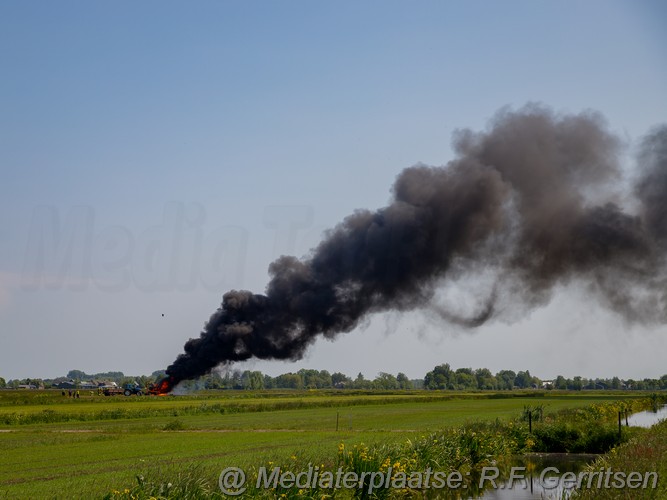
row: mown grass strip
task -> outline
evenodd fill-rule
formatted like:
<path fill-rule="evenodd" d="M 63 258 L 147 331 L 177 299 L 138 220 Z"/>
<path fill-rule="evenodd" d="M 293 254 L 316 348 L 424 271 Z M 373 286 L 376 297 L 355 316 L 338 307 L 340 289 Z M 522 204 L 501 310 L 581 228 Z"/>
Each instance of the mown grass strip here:
<path fill-rule="evenodd" d="M 57 404 L 26 404 L 0 407 L 0 425 L 8 426 L 27 425 L 45 423 L 49 424 L 74 421 L 81 422 L 101 420 L 141 419 L 154 417 L 273 412 L 277 411 L 322 408 L 340 408 L 358 406 L 422 403 L 436 403 L 448 401 L 470 401 L 506 400 L 515 401 L 543 398 L 545 403 L 557 405 L 559 400 L 571 404 L 578 401 L 583 404 L 598 400 L 626 399 L 631 396 L 624 394 L 601 395 L 591 394 L 584 397 L 578 395 L 556 394 L 537 391 L 521 393 L 489 393 L 455 394 L 444 392 L 422 391 L 406 395 L 380 394 L 359 396 L 353 393 L 345 396 L 333 395 L 301 397 L 301 393 L 297 393 L 293 399 L 277 398 L 249 398 L 245 400 L 236 400 L 226 398 L 199 400 L 188 397 L 181 398 L 177 397 L 159 398 L 141 397 L 92 398 L 88 401 L 71 400 Z M 634 392 L 631 397 L 640 397 Z"/>

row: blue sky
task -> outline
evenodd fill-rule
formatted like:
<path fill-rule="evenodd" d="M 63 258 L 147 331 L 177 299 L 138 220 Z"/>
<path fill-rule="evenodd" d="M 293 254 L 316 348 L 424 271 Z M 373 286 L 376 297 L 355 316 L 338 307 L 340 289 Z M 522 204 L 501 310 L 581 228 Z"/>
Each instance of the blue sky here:
<path fill-rule="evenodd" d="M 264 290 L 269 262 L 284 252 L 305 255 L 327 229 L 357 208 L 377 208 L 388 202 L 392 181 L 402 169 L 419 162 L 440 165 L 451 159 L 450 136 L 459 128 L 483 129 L 499 108 L 540 101 L 561 113 L 597 109 L 628 145 L 627 154 L 650 127 L 667 121 L 667 6 L 659 1 L 359 2 L 0 2 L 0 377 L 55 377 L 75 368 L 90 372 L 112 370 L 141 374 L 166 367 L 219 304 L 222 294 L 229 288 Z M 309 367 L 374 377 L 380 370 L 420 377 L 437 364 L 524 370 L 546 378 L 556 375 L 658 377 L 667 371 L 660 356 L 667 347 L 667 328 L 642 329 L 618 323 L 618 318 L 578 299 L 576 290 L 564 290 L 551 305 L 511 325 L 493 324 L 465 333 L 416 313 L 372 317 L 358 331 L 314 345 L 305 359 L 297 363 L 255 362 L 243 366 L 274 374 Z"/>

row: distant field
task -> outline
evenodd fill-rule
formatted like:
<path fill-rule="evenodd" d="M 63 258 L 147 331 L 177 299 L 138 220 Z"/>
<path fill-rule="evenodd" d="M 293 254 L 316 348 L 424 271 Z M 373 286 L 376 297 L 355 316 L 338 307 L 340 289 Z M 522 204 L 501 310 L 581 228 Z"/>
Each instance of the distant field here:
<path fill-rule="evenodd" d="M 425 432 L 473 421 L 515 418 L 527 404 L 541 404 L 549 412 L 568 407 L 586 406 L 592 403 L 640 397 L 637 393 L 607 392 L 561 393 L 557 391 L 542 392 L 462 393 L 419 391 L 388 393 L 370 393 L 347 391 L 240 392 L 230 391 L 171 397 L 109 397 L 84 395 L 79 400 L 62 397 L 59 391 L 0 391 L 0 498 L 98 498 L 114 489 L 133 484 L 136 474 L 157 464 L 182 465 L 198 464 L 213 471 L 229 466 L 259 466 L 269 461 L 282 462 L 297 454 L 321 462 L 332 460 L 341 441 L 348 444 L 404 441 Z"/>

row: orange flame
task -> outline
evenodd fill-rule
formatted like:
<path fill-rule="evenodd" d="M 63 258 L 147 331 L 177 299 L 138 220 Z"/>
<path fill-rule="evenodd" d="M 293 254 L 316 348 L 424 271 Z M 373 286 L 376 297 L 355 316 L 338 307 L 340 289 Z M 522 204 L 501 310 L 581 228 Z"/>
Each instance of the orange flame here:
<path fill-rule="evenodd" d="M 150 390 L 151 394 L 159 396 L 166 396 L 173 388 L 173 381 L 174 381 L 173 377 L 165 377 L 154 384 Z"/>

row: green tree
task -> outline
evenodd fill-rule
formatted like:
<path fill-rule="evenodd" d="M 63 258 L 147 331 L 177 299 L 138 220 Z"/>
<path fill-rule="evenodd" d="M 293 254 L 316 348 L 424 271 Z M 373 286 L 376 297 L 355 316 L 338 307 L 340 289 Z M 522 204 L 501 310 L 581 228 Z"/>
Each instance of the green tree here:
<path fill-rule="evenodd" d="M 533 378 L 528 370 L 524 371 L 518 371 L 515 381 L 515 385 L 520 388 L 531 388 L 533 384 Z"/>
<path fill-rule="evenodd" d="M 493 390 L 497 388 L 497 381 L 496 379 L 487 368 L 480 368 L 475 371 L 475 376 L 477 384 L 477 388 L 483 390 Z"/>
<path fill-rule="evenodd" d="M 259 390 L 264 389 L 264 377 L 261 371 L 253 371 L 251 377 L 251 389 L 254 390 Z"/>
<path fill-rule="evenodd" d="M 120 385 L 123 387 L 128 384 L 139 384 L 139 381 L 134 377 L 123 377 L 120 382 Z M 77 386 L 80 381 L 81 380 L 77 380 Z"/>
<path fill-rule="evenodd" d="M 449 364 L 444 364 L 437 366 L 431 371 L 427 373 L 424 379 L 424 388 L 435 390 L 442 389 L 446 389 L 453 383 L 452 376 L 453 373 Z"/>
<path fill-rule="evenodd" d="M 154 382 L 154 380 L 149 376 L 142 375 L 142 376 L 137 377 L 136 380 L 142 387 L 147 388 L 150 384 Z"/>
<path fill-rule="evenodd" d="M 264 377 L 260 371 L 251 371 L 247 370 L 243 372 L 242 377 L 243 388 L 247 390 L 259 390 L 264 388 Z"/>
<path fill-rule="evenodd" d="M 384 372 L 380 372 L 373 382 L 373 386 L 378 389 L 389 390 L 394 390 L 399 388 L 399 384 L 396 377 L 391 374 Z"/>
<path fill-rule="evenodd" d="M 359 372 L 352 386 L 356 389 L 368 389 L 372 388 L 372 382 L 365 379 L 363 373 Z"/>
<path fill-rule="evenodd" d="M 332 388 L 332 380 L 331 376 L 328 371 L 324 370 L 320 371 L 312 369 L 303 369 L 299 370 L 298 374 L 302 376 L 304 383 L 305 388 L 311 389 L 322 388 Z"/>
<path fill-rule="evenodd" d="M 475 377 L 471 368 L 458 368 L 455 373 L 455 383 L 456 389 L 461 390 L 472 390 L 477 388 L 477 382 Z"/>
<path fill-rule="evenodd" d="M 125 375 L 121 372 L 113 371 L 103 372 L 90 375 L 83 373 L 85 379 L 99 379 L 113 381 L 119 383 Z"/>
<path fill-rule="evenodd" d="M 249 370 L 244 370 L 242 374 L 242 383 L 243 389 L 247 390 L 251 389 L 251 371 Z"/>
<path fill-rule="evenodd" d="M 646 378 L 645 380 L 644 378 L 644 389 L 647 390 L 658 390 L 660 386 L 660 384 L 659 380 L 655 379 L 650 379 Z"/>
<path fill-rule="evenodd" d="M 408 390 L 413 388 L 413 384 L 410 380 L 404 373 L 400 372 L 396 375 L 396 379 L 398 383 L 400 389 Z"/>
<path fill-rule="evenodd" d="M 501 370 L 496 374 L 496 378 L 498 389 L 505 390 L 512 390 L 515 385 L 516 373 L 511 370 Z"/>
<path fill-rule="evenodd" d="M 299 374 L 293 373 L 288 373 L 280 375 L 274 379 L 277 388 L 299 389 L 303 389 L 303 378 Z"/>
<path fill-rule="evenodd" d="M 0 389 L 2 389 L 6 388 L 6 382 L 4 378 L 0 377 Z"/>
<path fill-rule="evenodd" d="M 201 377 L 202 382 L 205 389 L 213 389 L 211 390 L 221 389 L 223 386 L 223 380 L 219 373 L 214 372 L 203 377 Z"/>
<path fill-rule="evenodd" d="M 318 383 L 318 388 L 331 388 L 333 387 L 332 376 L 327 370 L 322 370 L 319 372 Z"/>
<path fill-rule="evenodd" d="M 242 373 L 239 369 L 230 371 L 226 371 L 222 379 L 222 388 L 227 389 L 242 389 L 244 388 L 243 384 Z"/>
<path fill-rule="evenodd" d="M 344 374 L 339 372 L 336 372 L 331 375 L 332 381 L 332 386 L 337 388 L 350 387 L 352 386 L 352 380 Z"/>
<path fill-rule="evenodd" d="M 67 375 L 68 378 L 74 380 L 77 384 L 82 380 L 84 380 L 90 378 L 86 373 L 80 370 L 70 370 Z"/>
<path fill-rule="evenodd" d="M 562 390 L 566 390 L 567 388 L 567 382 L 565 378 L 561 375 L 558 375 L 555 380 L 554 384 L 556 389 Z"/>
<path fill-rule="evenodd" d="M 302 369 L 297 372 L 299 376 L 301 376 L 303 383 L 304 388 L 309 389 L 313 389 L 317 387 L 317 383 L 319 376 L 318 370 L 306 369 Z"/>

